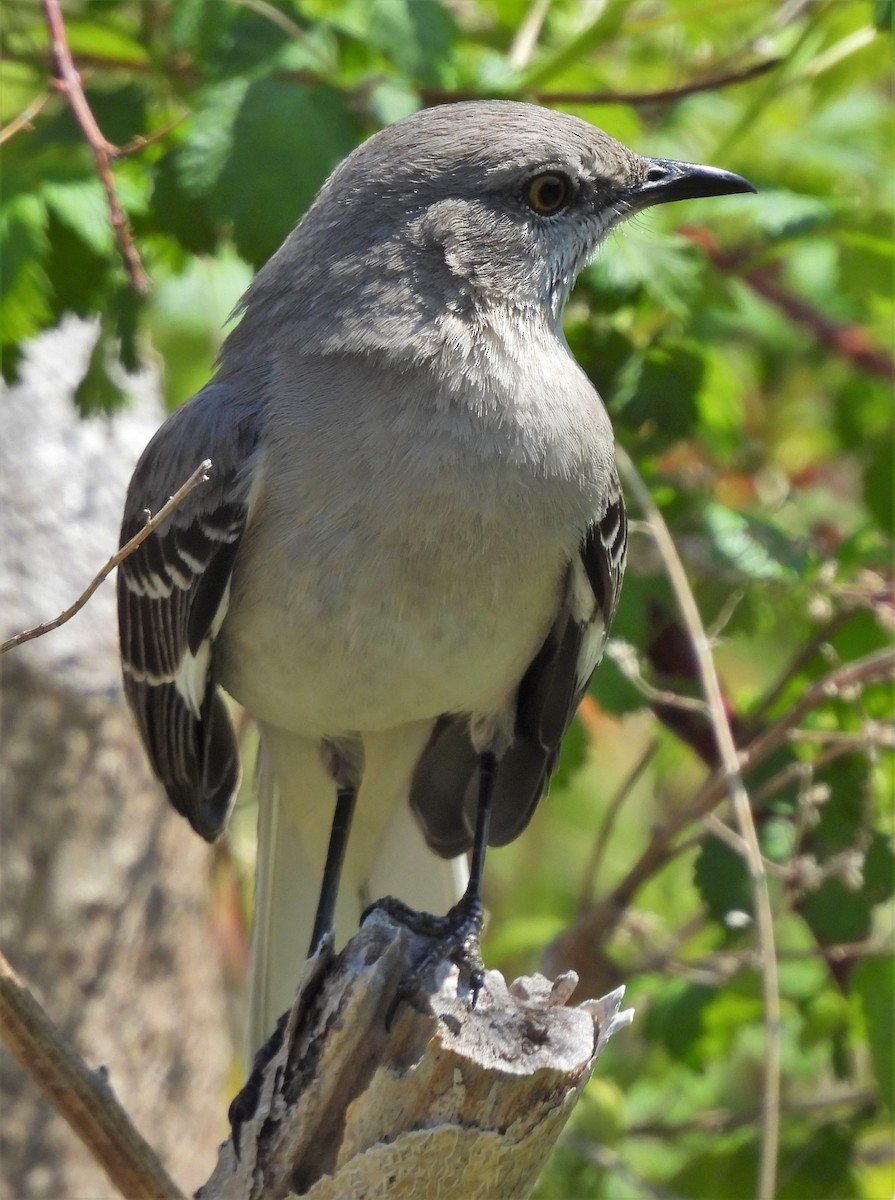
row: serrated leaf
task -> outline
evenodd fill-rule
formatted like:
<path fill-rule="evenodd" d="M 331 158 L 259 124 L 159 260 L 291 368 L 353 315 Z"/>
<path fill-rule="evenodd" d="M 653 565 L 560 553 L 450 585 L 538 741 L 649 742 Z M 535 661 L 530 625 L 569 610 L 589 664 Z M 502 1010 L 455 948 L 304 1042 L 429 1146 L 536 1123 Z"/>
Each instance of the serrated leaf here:
<path fill-rule="evenodd" d="M 45 185 L 43 192 L 48 205 L 60 222 L 65 225 L 100 258 L 110 257 L 115 251 L 115 235 L 110 223 L 108 206 L 102 186 L 97 178 L 85 178 L 62 183 L 50 182 Z"/>
<path fill-rule="evenodd" d="M 109 330 L 104 326 L 94 344 L 85 373 L 75 392 L 74 399 L 75 404 L 82 417 L 101 413 L 112 413 L 122 406 L 125 397 L 123 390 L 112 369 L 116 348 L 114 340 Z"/>
<path fill-rule="evenodd" d="M 234 241 L 240 254 L 255 266 L 260 266 L 278 246 L 310 204 L 327 175 L 361 138 L 361 127 L 343 94 L 325 86 L 303 86 L 263 79 L 248 86 L 232 126 L 232 139 L 220 168 L 211 197 L 212 208 L 218 217 L 232 221 Z M 261 197 L 259 193 L 257 162 L 277 163 L 276 177 Z M 216 157 L 223 148 L 220 144 L 215 151 Z"/>
<path fill-rule="evenodd" d="M 45 267 L 49 246 L 47 209 L 41 198 L 35 195 L 20 194 L 11 197 L 0 211 L 0 262 L 3 274 L 3 286 L 0 290 L 0 343 L 3 347 L 3 375 L 8 379 L 14 375 L 19 356 L 9 350 L 38 332 L 52 318 L 51 287 Z"/>
<path fill-rule="evenodd" d="M 66 22 L 66 30 L 69 46 L 76 60 L 82 55 L 114 61 L 121 66 L 142 67 L 148 63 L 149 57 L 146 46 L 122 29 L 107 22 L 100 23 L 80 18 Z"/>
<path fill-rule="evenodd" d="M 206 88 L 202 92 L 185 140 L 175 153 L 176 166 L 179 183 L 189 197 L 205 199 L 212 194 L 232 152 L 234 134 L 233 126 L 249 87 L 248 80 L 239 78 Z"/>

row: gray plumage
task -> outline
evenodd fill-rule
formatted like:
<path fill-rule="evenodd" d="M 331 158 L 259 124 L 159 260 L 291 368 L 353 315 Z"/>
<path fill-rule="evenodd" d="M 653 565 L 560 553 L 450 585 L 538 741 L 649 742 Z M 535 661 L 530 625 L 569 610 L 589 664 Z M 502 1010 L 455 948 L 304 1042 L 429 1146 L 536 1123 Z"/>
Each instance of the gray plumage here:
<path fill-rule="evenodd" d="M 173 803 L 206 839 L 223 829 L 239 771 L 232 730 L 217 688 L 223 687 L 258 719 L 262 736 L 262 807 L 255 945 L 255 1040 L 290 1001 L 310 914 L 291 911 L 319 881 L 336 786 L 361 789 L 336 921 L 347 930 L 379 886 L 417 904 L 449 903 L 462 882 L 461 862 L 437 871 L 409 815 L 411 807 L 431 850 L 457 857 L 471 845 L 480 755 L 498 757 L 491 842 L 508 842 L 526 825 L 555 765 L 561 740 L 598 661 L 618 598 L 625 558 L 625 520 L 606 409 L 564 342 L 560 317 L 571 286 L 604 235 L 628 213 L 661 200 L 749 189 L 728 173 L 643 158 L 581 120 L 520 103 L 482 102 L 425 110 L 373 136 L 338 166 L 299 225 L 254 280 L 240 305 L 241 320 L 224 344 L 215 379 L 162 427 L 135 471 L 121 535 L 126 539 L 205 456 L 214 462 L 213 477 L 119 571 L 124 679 L 147 749 Z"/>

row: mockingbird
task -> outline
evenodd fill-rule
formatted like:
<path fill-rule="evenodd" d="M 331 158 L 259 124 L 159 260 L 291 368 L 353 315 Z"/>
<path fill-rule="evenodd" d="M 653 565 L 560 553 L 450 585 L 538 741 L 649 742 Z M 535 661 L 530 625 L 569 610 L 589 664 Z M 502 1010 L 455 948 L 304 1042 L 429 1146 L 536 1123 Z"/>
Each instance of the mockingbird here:
<path fill-rule="evenodd" d="M 450 913 L 434 923 L 446 954 L 464 962 L 474 999 L 483 977 L 477 949 L 485 846 L 509 842 L 525 828 L 555 766 L 562 737 L 597 665 L 617 601 L 625 562 L 626 526 L 607 411 L 564 341 L 560 317 L 573 282 L 607 232 L 627 216 L 659 202 L 755 190 L 740 176 L 710 167 L 642 157 L 580 119 L 516 102 L 476 102 L 423 110 L 370 137 L 332 173 L 304 218 L 247 289 L 211 382 L 165 422 L 142 456 L 130 486 L 121 535 L 125 541 L 206 456 L 213 474 L 119 569 L 120 630 L 126 690 L 154 768 L 175 808 L 209 841 L 226 825 L 239 775 L 237 748 L 221 687 L 253 715 L 261 731 L 260 806 L 250 1038 L 258 1046 L 291 1001 L 304 954 L 335 927 L 344 937 L 370 900 L 388 891 L 414 907 Z"/>

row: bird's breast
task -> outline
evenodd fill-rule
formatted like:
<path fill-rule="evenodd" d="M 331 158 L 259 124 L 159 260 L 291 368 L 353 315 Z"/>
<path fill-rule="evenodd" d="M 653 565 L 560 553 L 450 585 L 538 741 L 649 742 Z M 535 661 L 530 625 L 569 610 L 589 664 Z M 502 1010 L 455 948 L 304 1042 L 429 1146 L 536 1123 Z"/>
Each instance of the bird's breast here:
<path fill-rule="evenodd" d="M 229 609 L 215 650 L 218 679 L 236 699 L 262 720 L 313 736 L 380 730 L 452 711 L 492 716 L 505 705 L 552 623 L 569 562 L 604 495 L 611 445 L 595 435 L 593 452 L 581 433 L 588 403 L 602 408 L 594 393 L 581 390 L 579 405 L 556 402 L 485 411 L 406 391 L 406 380 L 380 376 L 366 397 L 346 366 L 344 380 L 328 369 L 326 423 L 299 399 L 314 392 L 314 378 L 292 374 L 297 398 L 269 441 L 247 529 L 236 560 Z"/>

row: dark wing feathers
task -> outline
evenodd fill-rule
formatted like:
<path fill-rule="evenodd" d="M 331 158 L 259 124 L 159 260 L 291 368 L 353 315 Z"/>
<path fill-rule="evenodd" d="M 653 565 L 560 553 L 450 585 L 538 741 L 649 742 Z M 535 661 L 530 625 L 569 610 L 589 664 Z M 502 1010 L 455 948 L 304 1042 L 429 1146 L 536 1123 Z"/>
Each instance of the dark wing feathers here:
<path fill-rule="evenodd" d="M 232 569 L 246 519 L 251 460 L 257 444 L 257 410 L 229 400 L 219 385 L 212 384 L 169 419 L 146 449 L 131 480 L 121 532 L 122 546 L 145 524 L 147 510 L 156 511 L 206 456 L 212 460 L 211 476 L 120 565 L 118 573 L 119 627 L 125 690 L 154 769 L 173 804 L 202 836 L 212 841 L 224 827 L 240 776 L 236 741 L 224 701 L 215 686 L 211 646 L 225 612 Z"/>
<path fill-rule="evenodd" d="M 624 503 L 616 480 L 605 514 L 586 531 L 577 556 L 567 571 L 562 602 L 553 624 L 520 683 L 517 693 L 514 740 L 499 762 L 494 786 L 490 844 L 500 845 L 515 839 L 527 825 L 557 764 L 561 742 L 601 656 L 618 600 L 625 563 L 627 532 Z M 429 846 L 444 857 L 460 854 L 472 845 L 478 787 L 479 757 L 471 740 L 468 716 L 450 714 L 439 719 L 415 772 L 411 790 L 411 803 L 420 818 Z"/>

